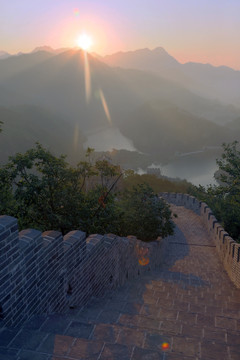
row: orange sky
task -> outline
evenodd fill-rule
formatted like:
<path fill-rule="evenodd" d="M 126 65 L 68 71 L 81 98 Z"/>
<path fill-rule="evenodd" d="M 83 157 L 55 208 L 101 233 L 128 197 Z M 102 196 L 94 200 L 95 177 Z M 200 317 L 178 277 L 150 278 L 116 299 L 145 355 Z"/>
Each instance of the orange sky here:
<path fill-rule="evenodd" d="M 103 1 L 95 0 L 84 1 L 80 0 L 20 0 L 1 1 L 1 5 L 0 18 L 0 49 L 11 53 L 28 52 L 37 46 L 48 45 L 54 48 L 65 47 L 75 47 L 80 33 L 85 32 L 92 36 L 94 43 L 91 50 L 102 55 L 148 47 L 150 49 L 161 46 L 180 62 L 194 61 L 219 65 L 226 65 L 240 70 L 240 48 L 239 44 L 240 24 L 239 18 L 240 10 L 240 0 L 200 0 L 140 0 L 123 1 L 107 0 Z"/>

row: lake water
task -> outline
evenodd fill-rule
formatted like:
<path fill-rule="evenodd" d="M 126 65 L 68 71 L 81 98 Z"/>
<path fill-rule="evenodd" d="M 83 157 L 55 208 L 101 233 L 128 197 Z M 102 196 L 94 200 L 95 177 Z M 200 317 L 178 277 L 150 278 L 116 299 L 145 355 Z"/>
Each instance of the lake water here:
<path fill-rule="evenodd" d="M 176 178 L 185 179 L 190 182 L 197 186 L 200 184 L 206 186 L 212 184 L 216 184 L 216 181 L 213 176 L 218 167 L 216 164 L 215 155 L 203 159 L 198 156 L 193 154 L 188 156 L 181 157 L 168 164 L 163 166 L 159 165 L 152 165 L 152 167 L 157 167 L 161 169 L 161 174 L 169 177 Z"/>
<path fill-rule="evenodd" d="M 200 184 L 204 186 L 217 183 L 213 177 L 214 173 L 218 168 L 216 164 L 216 157 L 220 157 L 215 153 L 210 151 L 209 153 L 202 153 L 198 154 L 194 153 L 184 156 L 179 157 L 170 163 L 164 166 L 156 164 L 152 164 L 152 167 L 157 167 L 161 169 L 162 176 L 163 175 L 174 178 L 185 179 L 198 186 Z M 84 144 L 84 148 L 91 147 L 98 151 L 105 151 L 112 150 L 113 148 L 118 150 L 123 149 L 131 151 L 136 151 L 131 140 L 125 137 L 118 128 L 110 127 L 109 128 L 100 130 L 96 132 L 87 134 L 88 139 Z M 139 169 L 138 173 L 144 173 L 143 169 Z"/>
<path fill-rule="evenodd" d="M 91 147 L 95 149 L 97 151 L 110 151 L 113 149 L 119 150 L 123 149 L 131 151 L 136 151 L 136 150 L 131 140 L 126 137 L 122 134 L 118 128 L 113 127 L 109 127 L 101 130 L 97 132 L 93 133 L 86 134 L 86 135 L 88 139 L 87 140 L 84 144 L 84 148 Z"/>

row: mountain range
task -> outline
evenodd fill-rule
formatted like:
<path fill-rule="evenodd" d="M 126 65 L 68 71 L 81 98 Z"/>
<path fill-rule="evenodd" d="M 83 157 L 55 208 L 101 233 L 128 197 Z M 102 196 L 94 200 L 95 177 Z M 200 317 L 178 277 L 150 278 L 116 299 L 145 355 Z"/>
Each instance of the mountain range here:
<path fill-rule="evenodd" d="M 138 151 L 146 153 L 159 161 L 165 161 L 178 153 L 198 150 L 206 146 L 220 146 L 222 142 L 238 139 L 240 130 L 234 124 L 240 119 L 240 104 L 237 100 L 240 88 L 240 72 L 224 67 L 217 68 L 210 65 L 200 64 L 181 64 L 162 48 L 152 50 L 144 49 L 126 53 L 119 53 L 104 57 L 88 54 L 86 59 L 85 53 L 78 49 L 64 49 L 54 50 L 47 47 L 35 49 L 32 53 L 0 59 L 0 120 L 4 121 L 3 132 L 0 136 L 0 153 L 4 153 L 4 159 L 14 151 L 22 151 L 22 144 L 28 144 L 27 138 L 31 139 L 29 146 L 35 141 L 42 141 L 58 153 L 63 143 L 62 150 L 75 159 L 77 155 L 73 155 L 74 131 L 78 133 L 78 152 L 82 152 L 82 145 L 89 133 L 111 127 L 116 127 L 131 140 Z M 8 137 L 8 143 L 3 141 L 3 134 Z M 86 98 L 86 85 L 89 93 L 89 99 Z"/>
<path fill-rule="evenodd" d="M 127 52 L 121 52 L 103 57 L 102 61 L 111 66 L 132 69 L 136 69 L 153 72 L 165 78 L 176 82 L 200 95 L 213 99 L 217 99 L 224 103 L 230 103 L 240 107 L 240 72 L 232 69 L 226 66 L 220 66 L 216 67 L 210 64 L 205 64 L 189 62 L 184 64 L 180 63 L 165 51 L 161 46 L 151 51 L 148 49 L 143 49 Z"/>

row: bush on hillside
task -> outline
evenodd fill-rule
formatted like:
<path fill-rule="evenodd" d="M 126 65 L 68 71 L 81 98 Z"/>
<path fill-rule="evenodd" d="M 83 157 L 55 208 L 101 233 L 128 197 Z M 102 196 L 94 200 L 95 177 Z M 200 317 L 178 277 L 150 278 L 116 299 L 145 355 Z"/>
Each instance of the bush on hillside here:
<path fill-rule="evenodd" d="M 38 143 L 35 148 L 29 150 L 24 154 L 19 153 L 10 158 L 9 162 L 0 168 L 0 213 L 17 217 L 20 229 L 29 228 L 35 228 L 43 231 L 51 229 L 60 231 L 64 234 L 74 229 L 80 229 L 89 233 L 114 233 L 118 235 L 135 235 L 146 241 L 154 240 L 159 236 L 166 236 L 173 232 L 173 224 L 171 220 L 171 212 L 168 206 L 156 197 L 149 185 L 139 185 L 132 190 L 117 192 L 109 191 L 109 187 L 120 174 L 120 167 L 112 164 L 105 159 L 96 161 L 93 165 L 91 161 L 92 149 L 88 149 L 86 155 L 86 161 L 82 161 L 75 167 L 69 165 L 66 161 L 64 156 L 56 157 Z"/>

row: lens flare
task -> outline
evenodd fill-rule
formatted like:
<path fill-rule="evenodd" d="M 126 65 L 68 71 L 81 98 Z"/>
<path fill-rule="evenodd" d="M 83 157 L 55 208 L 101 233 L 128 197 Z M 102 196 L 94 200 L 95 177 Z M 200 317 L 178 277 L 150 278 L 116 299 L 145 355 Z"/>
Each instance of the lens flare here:
<path fill-rule="evenodd" d="M 149 250 L 150 249 L 142 247 L 137 249 L 138 261 L 141 266 L 145 266 L 149 264 L 149 257 L 145 256 L 148 254 Z"/>
<path fill-rule="evenodd" d="M 110 125 L 112 125 L 112 122 L 108 106 L 103 92 L 101 88 L 99 91 L 99 94 L 102 104 L 105 114 Z"/>
<path fill-rule="evenodd" d="M 85 82 L 85 86 L 86 102 L 89 103 L 91 95 L 91 80 L 90 67 L 89 65 L 87 52 L 84 52 L 84 68 Z"/>
<path fill-rule="evenodd" d="M 79 15 L 79 9 L 75 8 L 77 9 L 74 9 L 74 14 L 77 18 Z"/>
<path fill-rule="evenodd" d="M 164 351 L 168 350 L 170 346 L 169 343 L 165 342 L 161 344 L 163 345 L 161 346 L 163 351 Z"/>
<path fill-rule="evenodd" d="M 138 258 L 140 259 L 138 260 L 140 265 L 143 266 L 145 266 L 149 264 L 149 258 L 141 257 L 142 258 Z"/>

